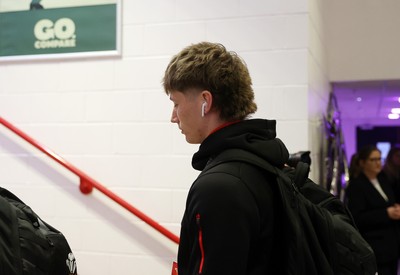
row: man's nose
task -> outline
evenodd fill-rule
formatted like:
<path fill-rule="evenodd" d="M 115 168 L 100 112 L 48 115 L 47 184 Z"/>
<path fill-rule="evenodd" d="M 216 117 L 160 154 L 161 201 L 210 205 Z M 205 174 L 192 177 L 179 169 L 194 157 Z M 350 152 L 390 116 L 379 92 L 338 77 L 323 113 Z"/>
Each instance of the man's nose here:
<path fill-rule="evenodd" d="M 176 112 L 174 109 L 172 112 L 171 118 L 171 122 L 174 123 L 178 123 L 178 118 L 176 114 Z"/>

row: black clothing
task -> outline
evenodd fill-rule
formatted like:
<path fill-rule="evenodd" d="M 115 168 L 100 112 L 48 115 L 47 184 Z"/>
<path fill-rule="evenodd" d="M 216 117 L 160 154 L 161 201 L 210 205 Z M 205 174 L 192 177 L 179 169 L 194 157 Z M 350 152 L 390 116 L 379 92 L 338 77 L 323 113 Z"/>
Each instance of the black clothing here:
<path fill-rule="evenodd" d="M 399 176 L 397 179 L 396 177 L 385 172 L 385 170 L 383 170 L 382 173 L 386 175 L 387 178 L 389 183 L 390 183 L 393 188 L 397 204 L 398 203 L 400 203 L 400 171 L 398 171 Z"/>
<path fill-rule="evenodd" d="M 352 214 L 361 234 L 364 238 L 371 246 L 375 253 L 377 261 L 378 267 L 397 260 L 399 256 L 398 245 L 399 245 L 398 226 L 396 221 L 390 219 L 387 213 L 387 208 L 395 204 L 395 196 L 392 187 L 388 182 L 382 173 L 378 175 L 378 180 L 384 192 L 388 197 L 388 201 L 385 200 L 365 175 L 361 172 L 360 176 L 350 183 L 347 190 L 348 203 L 348 207 Z"/>
<path fill-rule="evenodd" d="M 212 160 L 225 150 L 233 148 L 246 150 L 256 154 L 276 166 L 282 166 L 288 159 L 289 154 L 283 143 L 276 137 L 275 128 L 276 122 L 259 119 L 243 121 L 230 125 L 215 132 L 206 138 L 200 146 L 199 151 L 193 155 L 192 164 L 195 169 L 202 171 L 190 189 L 186 204 L 186 208 L 182 223 L 178 256 L 178 275 L 185 275 L 203 274 L 208 275 L 253 275 L 278 274 L 279 260 L 279 237 L 279 213 L 276 213 L 278 205 L 274 197 L 272 187 L 268 182 L 276 179 L 269 179 L 255 166 L 241 162 L 215 163 Z"/>

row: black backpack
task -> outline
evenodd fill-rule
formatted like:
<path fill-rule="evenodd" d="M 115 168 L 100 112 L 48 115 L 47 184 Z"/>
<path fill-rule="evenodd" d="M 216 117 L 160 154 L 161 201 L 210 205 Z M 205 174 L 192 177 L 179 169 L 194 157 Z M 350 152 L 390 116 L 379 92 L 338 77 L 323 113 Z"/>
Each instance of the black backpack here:
<path fill-rule="evenodd" d="M 7 275 L 77 275 L 77 270 L 75 258 L 63 234 L 39 218 L 30 207 L 26 205 L 17 197 L 6 189 L 0 188 L 0 274 Z"/>
<path fill-rule="evenodd" d="M 281 219 L 282 231 L 281 245 L 283 252 L 283 263 L 280 274 L 295 275 L 375 275 L 377 270 L 375 256 L 373 250 L 360 234 L 348 209 L 341 201 L 326 190 L 309 179 L 309 165 L 299 162 L 296 168 L 287 167 L 280 169 L 274 166 L 252 153 L 238 149 L 230 149 L 217 156 L 213 163 L 236 162 L 244 162 L 261 168 L 265 172 L 276 177 L 276 189 L 281 199 L 282 214 Z"/>

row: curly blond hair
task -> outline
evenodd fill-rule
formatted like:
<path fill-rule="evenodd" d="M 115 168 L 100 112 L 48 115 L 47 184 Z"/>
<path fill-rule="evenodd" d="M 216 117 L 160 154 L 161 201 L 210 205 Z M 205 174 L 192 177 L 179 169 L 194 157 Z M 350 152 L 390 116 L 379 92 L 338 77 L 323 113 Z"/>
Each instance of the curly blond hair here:
<path fill-rule="evenodd" d="M 164 90 L 168 94 L 173 91 L 178 91 L 184 93 L 196 91 L 208 90 L 213 95 L 213 108 L 219 110 L 221 118 L 228 121 L 235 120 L 241 120 L 246 118 L 257 110 L 257 106 L 254 100 L 254 93 L 252 87 L 252 81 L 247 67 L 244 61 L 235 52 L 229 51 L 222 45 L 217 43 L 201 42 L 201 43 L 190 45 L 173 57 L 166 69 L 163 79 Z"/>

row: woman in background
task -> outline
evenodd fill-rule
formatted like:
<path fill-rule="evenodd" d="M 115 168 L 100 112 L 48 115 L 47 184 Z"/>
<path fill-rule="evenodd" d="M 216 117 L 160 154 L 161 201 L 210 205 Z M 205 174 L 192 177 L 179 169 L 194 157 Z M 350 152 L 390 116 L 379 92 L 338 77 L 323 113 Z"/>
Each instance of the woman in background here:
<path fill-rule="evenodd" d="M 358 177 L 361 172 L 361 169 L 359 163 L 359 158 L 357 153 L 356 153 L 354 154 L 353 154 L 350 161 L 349 172 L 349 183 L 350 183 L 355 179 Z"/>
<path fill-rule="evenodd" d="M 346 191 L 348 207 L 352 214 L 361 234 L 370 245 L 374 251 L 377 261 L 379 275 L 397 275 L 397 263 L 399 256 L 399 251 L 398 220 L 400 220 L 400 205 L 396 204 L 394 190 L 382 171 L 381 160 L 381 152 L 374 146 L 367 146 L 360 150 L 357 155 L 359 164 L 361 171 L 359 175 L 351 181 Z"/>

